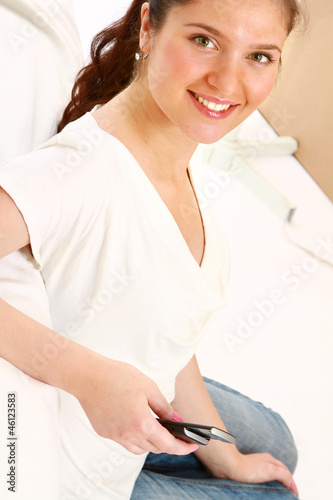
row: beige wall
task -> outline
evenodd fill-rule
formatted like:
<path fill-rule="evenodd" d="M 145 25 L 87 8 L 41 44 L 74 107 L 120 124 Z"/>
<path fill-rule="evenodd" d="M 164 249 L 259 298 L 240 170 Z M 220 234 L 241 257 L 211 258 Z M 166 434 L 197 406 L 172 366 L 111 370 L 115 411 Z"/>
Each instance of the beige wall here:
<path fill-rule="evenodd" d="M 283 55 L 282 71 L 270 97 L 260 109 L 262 113 L 279 135 L 292 135 L 299 143 L 299 150 L 295 155 L 327 195 L 333 200 L 333 0 L 307 0 L 310 18 L 308 28 L 305 34 L 294 36 L 287 41 Z"/>

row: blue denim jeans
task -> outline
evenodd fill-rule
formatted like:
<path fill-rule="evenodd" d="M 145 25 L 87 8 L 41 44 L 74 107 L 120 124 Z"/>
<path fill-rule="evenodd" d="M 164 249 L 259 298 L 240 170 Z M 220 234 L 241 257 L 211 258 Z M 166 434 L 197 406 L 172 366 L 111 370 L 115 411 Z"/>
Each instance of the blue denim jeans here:
<path fill-rule="evenodd" d="M 130 500 L 216 500 L 279 500 L 283 499 L 293 500 L 297 498 L 292 491 L 276 481 L 259 484 L 247 484 L 224 479 L 213 478 L 200 462 L 195 455 L 177 456 L 165 454 L 156 455 L 151 453 L 147 457 L 146 463 L 137 480 Z M 266 407 L 231 389 L 216 382 L 205 378 L 206 387 L 229 432 L 237 437 L 237 447 L 243 453 L 267 452 L 284 463 L 293 474 L 296 467 L 297 459 L 297 452 L 293 438 L 286 424 L 279 415 Z"/>

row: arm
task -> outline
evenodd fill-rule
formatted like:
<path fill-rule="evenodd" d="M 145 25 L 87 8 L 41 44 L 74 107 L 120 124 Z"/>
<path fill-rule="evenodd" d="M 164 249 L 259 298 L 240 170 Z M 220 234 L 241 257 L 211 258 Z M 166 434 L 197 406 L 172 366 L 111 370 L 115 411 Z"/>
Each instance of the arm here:
<path fill-rule="evenodd" d="M 244 455 L 239 452 L 235 445 L 227 444 L 213 440 L 206 446 L 201 446 L 196 452 L 197 456 L 214 477 L 224 478 L 242 482 L 255 483 L 277 480 L 287 487 L 293 485 L 292 489 L 297 496 L 298 494 L 290 472 L 284 464 L 266 453 Z M 185 368 L 179 373 L 176 383 L 176 396 L 172 404 L 175 409 L 186 421 L 211 425 L 227 430 L 214 406 L 206 389 L 196 360 L 195 355 Z"/>
<path fill-rule="evenodd" d="M 76 343 L 65 338 L 21 313 L 0 299 L 0 355 L 19 369 L 34 378 L 68 392 L 77 398 L 96 432 L 103 437 L 116 441 L 133 453 L 140 454 L 150 451 L 177 454 L 191 453 L 197 446 L 177 440 L 158 424 L 150 411 L 150 407 L 159 417 L 169 419 L 173 417 L 174 411 L 152 380 L 130 365 L 106 358 Z M 52 357 L 44 354 L 52 351 Z"/>
<path fill-rule="evenodd" d="M 22 215 L 10 196 L 0 187 L 0 259 L 5 256 L 25 246 L 29 243 L 29 235 L 28 230 Z"/>
<path fill-rule="evenodd" d="M 191 453 L 197 446 L 177 440 L 159 425 L 151 413 L 150 408 L 161 418 L 171 419 L 174 413 L 173 409 L 161 393 L 154 382 L 132 366 L 125 363 L 111 360 L 67 339 L 18 311 L 0 299 L 0 356 L 30 376 L 48 384 L 52 385 L 72 394 L 77 398 L 95 430 L 99 435 L 116 441 L 133 453 L 140 454 L 149 451 L 182 454 Z M 0 188 L 0 258 L 29 244 L 29 234 L 23 218 L 12 199 Z M 46 354 L 52 351 L 52 357 Z"/>

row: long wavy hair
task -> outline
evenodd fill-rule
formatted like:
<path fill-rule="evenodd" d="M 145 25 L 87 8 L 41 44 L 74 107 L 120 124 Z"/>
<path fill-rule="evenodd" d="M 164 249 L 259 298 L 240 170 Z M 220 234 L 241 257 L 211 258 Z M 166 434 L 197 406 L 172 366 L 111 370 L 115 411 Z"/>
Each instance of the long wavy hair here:
<path fill-rule="evenodd" d="M 127 12 L 123 17 L 106 28 L 96 35 L 92 42 L 90 53 L 91 62 L 78 73 L 71 95 L 71 99 L 65 109 L 58 127 L 58 132 L 62 130 L 67 124 L 79 118 L 98 104 L 105 104 L 128 86 L 136 73 L 138 63 L 135 59 L 135 54 L 139 49 L 139 37 L 141 25 L 141 7 L 145 0 L 133 0 Z M 173 7 L 190 3 L 196 0 L 149 0 L 149 22 L 156 34 L 163 25 L 169 12 Z M 288 34 L 292 31 L 302 16 L 298 0 L 275 0 L 283 9 L 286 21 Z"/>

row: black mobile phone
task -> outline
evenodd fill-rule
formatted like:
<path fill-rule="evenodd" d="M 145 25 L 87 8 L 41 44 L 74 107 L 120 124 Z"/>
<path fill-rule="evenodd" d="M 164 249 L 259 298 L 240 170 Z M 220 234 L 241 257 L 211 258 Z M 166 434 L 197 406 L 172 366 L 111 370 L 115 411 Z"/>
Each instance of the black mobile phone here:
<path fill-rule="evenodd" d="M 203 445 L 207 445 L 211 439 L 216 439 L 227 443 L 236 444 L 236 438 L 227 432 L 213 426 L 203 425 L 186 422 L 182 422 L 170 420 L 157 419 L 159 423 L 163 426 L 173 435 L 178 438 L 188 442 L 194 442 Z"/>

